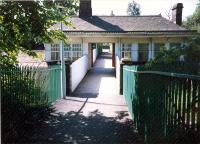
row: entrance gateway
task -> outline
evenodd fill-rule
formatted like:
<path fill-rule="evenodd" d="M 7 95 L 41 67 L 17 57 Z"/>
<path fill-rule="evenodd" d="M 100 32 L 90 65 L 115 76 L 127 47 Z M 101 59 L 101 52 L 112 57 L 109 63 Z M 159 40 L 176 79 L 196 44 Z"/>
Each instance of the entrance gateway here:
<path fill-rule="evenodd" d="M 90 61 L 90 66 L 92 67 L 94 66 L 94 62 L 96 61 L 98 54 L 99 54 L 104 50 L 105 50 L 110 53 L 111 53 L 112 61 L 112 67 L 116 68 L 114 67 L 116 67 L 115 64 L 115 54 L 116 56 L 115 51 L 115 44 L 113 43 L 89 43 L 88 49 L 90 58 L 89 57 Z"/>

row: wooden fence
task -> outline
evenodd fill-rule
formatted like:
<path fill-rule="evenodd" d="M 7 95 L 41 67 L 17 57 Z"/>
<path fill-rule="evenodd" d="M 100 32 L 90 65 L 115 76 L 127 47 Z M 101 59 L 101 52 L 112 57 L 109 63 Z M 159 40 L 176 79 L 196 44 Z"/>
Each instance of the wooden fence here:
<path fill-rule="evenodd" d="M 143 70 L 144 71 L 139 70 L 139 66 L 124 66 L 123 71 L 123 83 L 124 87 L 123 92 L 130 111 L 138 129 L 139 133 L 143 136 L 145 143 L 198 143 L 200 140 L 200 76 L 166 72 Z"/>
<path fill-rule="evenodd" d="M 1 103 L 2 129 L 2 142 L 9 143 L 9 140 L 17 139 L 17 135 L 19 135 L 22 128 L 24 128 L 24 123 L 25 125 L 27 119 L 33 117 L 42 111 L 47 107 L 51 105 L 51 103 L 61 98 L 61 70 L 60 65 L 53 65 L 55 66 L 43 67 L 28 67 L 30 66 L 22 67 L 17 66 L 15 67 L 7 67 L 0 69 L 0 81 Z"/>

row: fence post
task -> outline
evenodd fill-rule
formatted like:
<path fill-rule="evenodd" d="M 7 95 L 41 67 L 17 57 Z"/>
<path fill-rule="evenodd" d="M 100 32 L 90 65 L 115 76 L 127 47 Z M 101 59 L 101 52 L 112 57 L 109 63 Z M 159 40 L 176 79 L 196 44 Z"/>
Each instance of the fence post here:
<path fill-rule="evenodd" d="M 60 54 L 61 68 L 61 96 L 63 99 L 66 95 L 66 74 L 65 67 L 64 52 L 64 45 L 62 39 L 60 42 Z M 61 31 L 63 31 L 63 26 L 61 21 L 60 26 Z"/>

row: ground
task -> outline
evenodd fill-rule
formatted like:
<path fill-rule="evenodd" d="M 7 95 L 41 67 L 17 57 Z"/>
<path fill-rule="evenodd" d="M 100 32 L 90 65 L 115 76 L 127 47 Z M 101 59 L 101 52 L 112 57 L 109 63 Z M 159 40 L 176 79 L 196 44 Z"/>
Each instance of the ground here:
<path fill-rule="evenodd" d="M 35 126 L 25 128 L 27 133 L 22 133 L 22 139 L 18 139 L 18 143 L 53 143 L 58 144 L 62 143 L 83 144 L 133 144 L 142 143 L 135 128 L 134 123 L 131 118 L 128 112 L 127 106 L 124 100 L 122 95 L 117 94 L 117 88 L 114 68 L 111 67 L 111 56 L 107 53 L 103 53 L 105 54 L 98 58 L 95 64 L 93 69 L 91 69 L 78 87 L 72 95 L 65 98 L 54 103 L 51 109 L 46 112 L 42 115 L 34 122 L 30 120 L 31 124 L 35 122 Z"/>

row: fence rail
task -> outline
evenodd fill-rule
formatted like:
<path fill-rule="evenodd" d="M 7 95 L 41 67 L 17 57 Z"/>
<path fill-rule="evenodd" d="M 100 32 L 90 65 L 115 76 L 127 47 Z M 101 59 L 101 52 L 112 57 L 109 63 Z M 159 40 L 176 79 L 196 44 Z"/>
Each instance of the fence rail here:
<path fill-rule="evenodd" d="M 2 69 L 0 70 L 1 76 L 1 94 L 3 99 L 7 99 L 7 101 L 14 102 L 20 102 L 22 105 L 27 106 L 32 106 L 47 105 L 51 103 L 60 98 L 61 94 L 60 75 L 60 70 L 61 70 L 59 65 L 55 65 L 57 66 L 41 67 L 14 67 L 6 69 Z"/>
<path fill-rule="evenodd" d="M 27 120 L 33 118 L 46 109 L 46 107 L 50 106 L 52 102 L 56 101 L 57 99 L 61 98 L 61 85 L 60 81 L 61 77 L 61 69 L 59 64 L 54 66 L 44 67 L 34 67 L 36 66 L 30 67 L 26 66 L 26 67 L 21 66 L 4 68 L 0 69 L 0 81 L 1 103 L 2 129 L 2 143 L 11 143 L 17 140 L 22 131 L 25 131 L 24 126 Z"/>
<path fill-rule="evenodd" d="M 154 71 L 140 71 L 138 66 L 125 66 L 123 70 L 123 82 L 124 88 L 123 92 L 131 114 L 136 123 L 138 130 L 143 137 L 146 143 L 174 143 L 172 142 L 180 143 L 184 142 L 189 143 L 198 143 L 200 140 L 200 78 L 199 76 L 179 74 L 180 73 L 173 73 Z"/>

